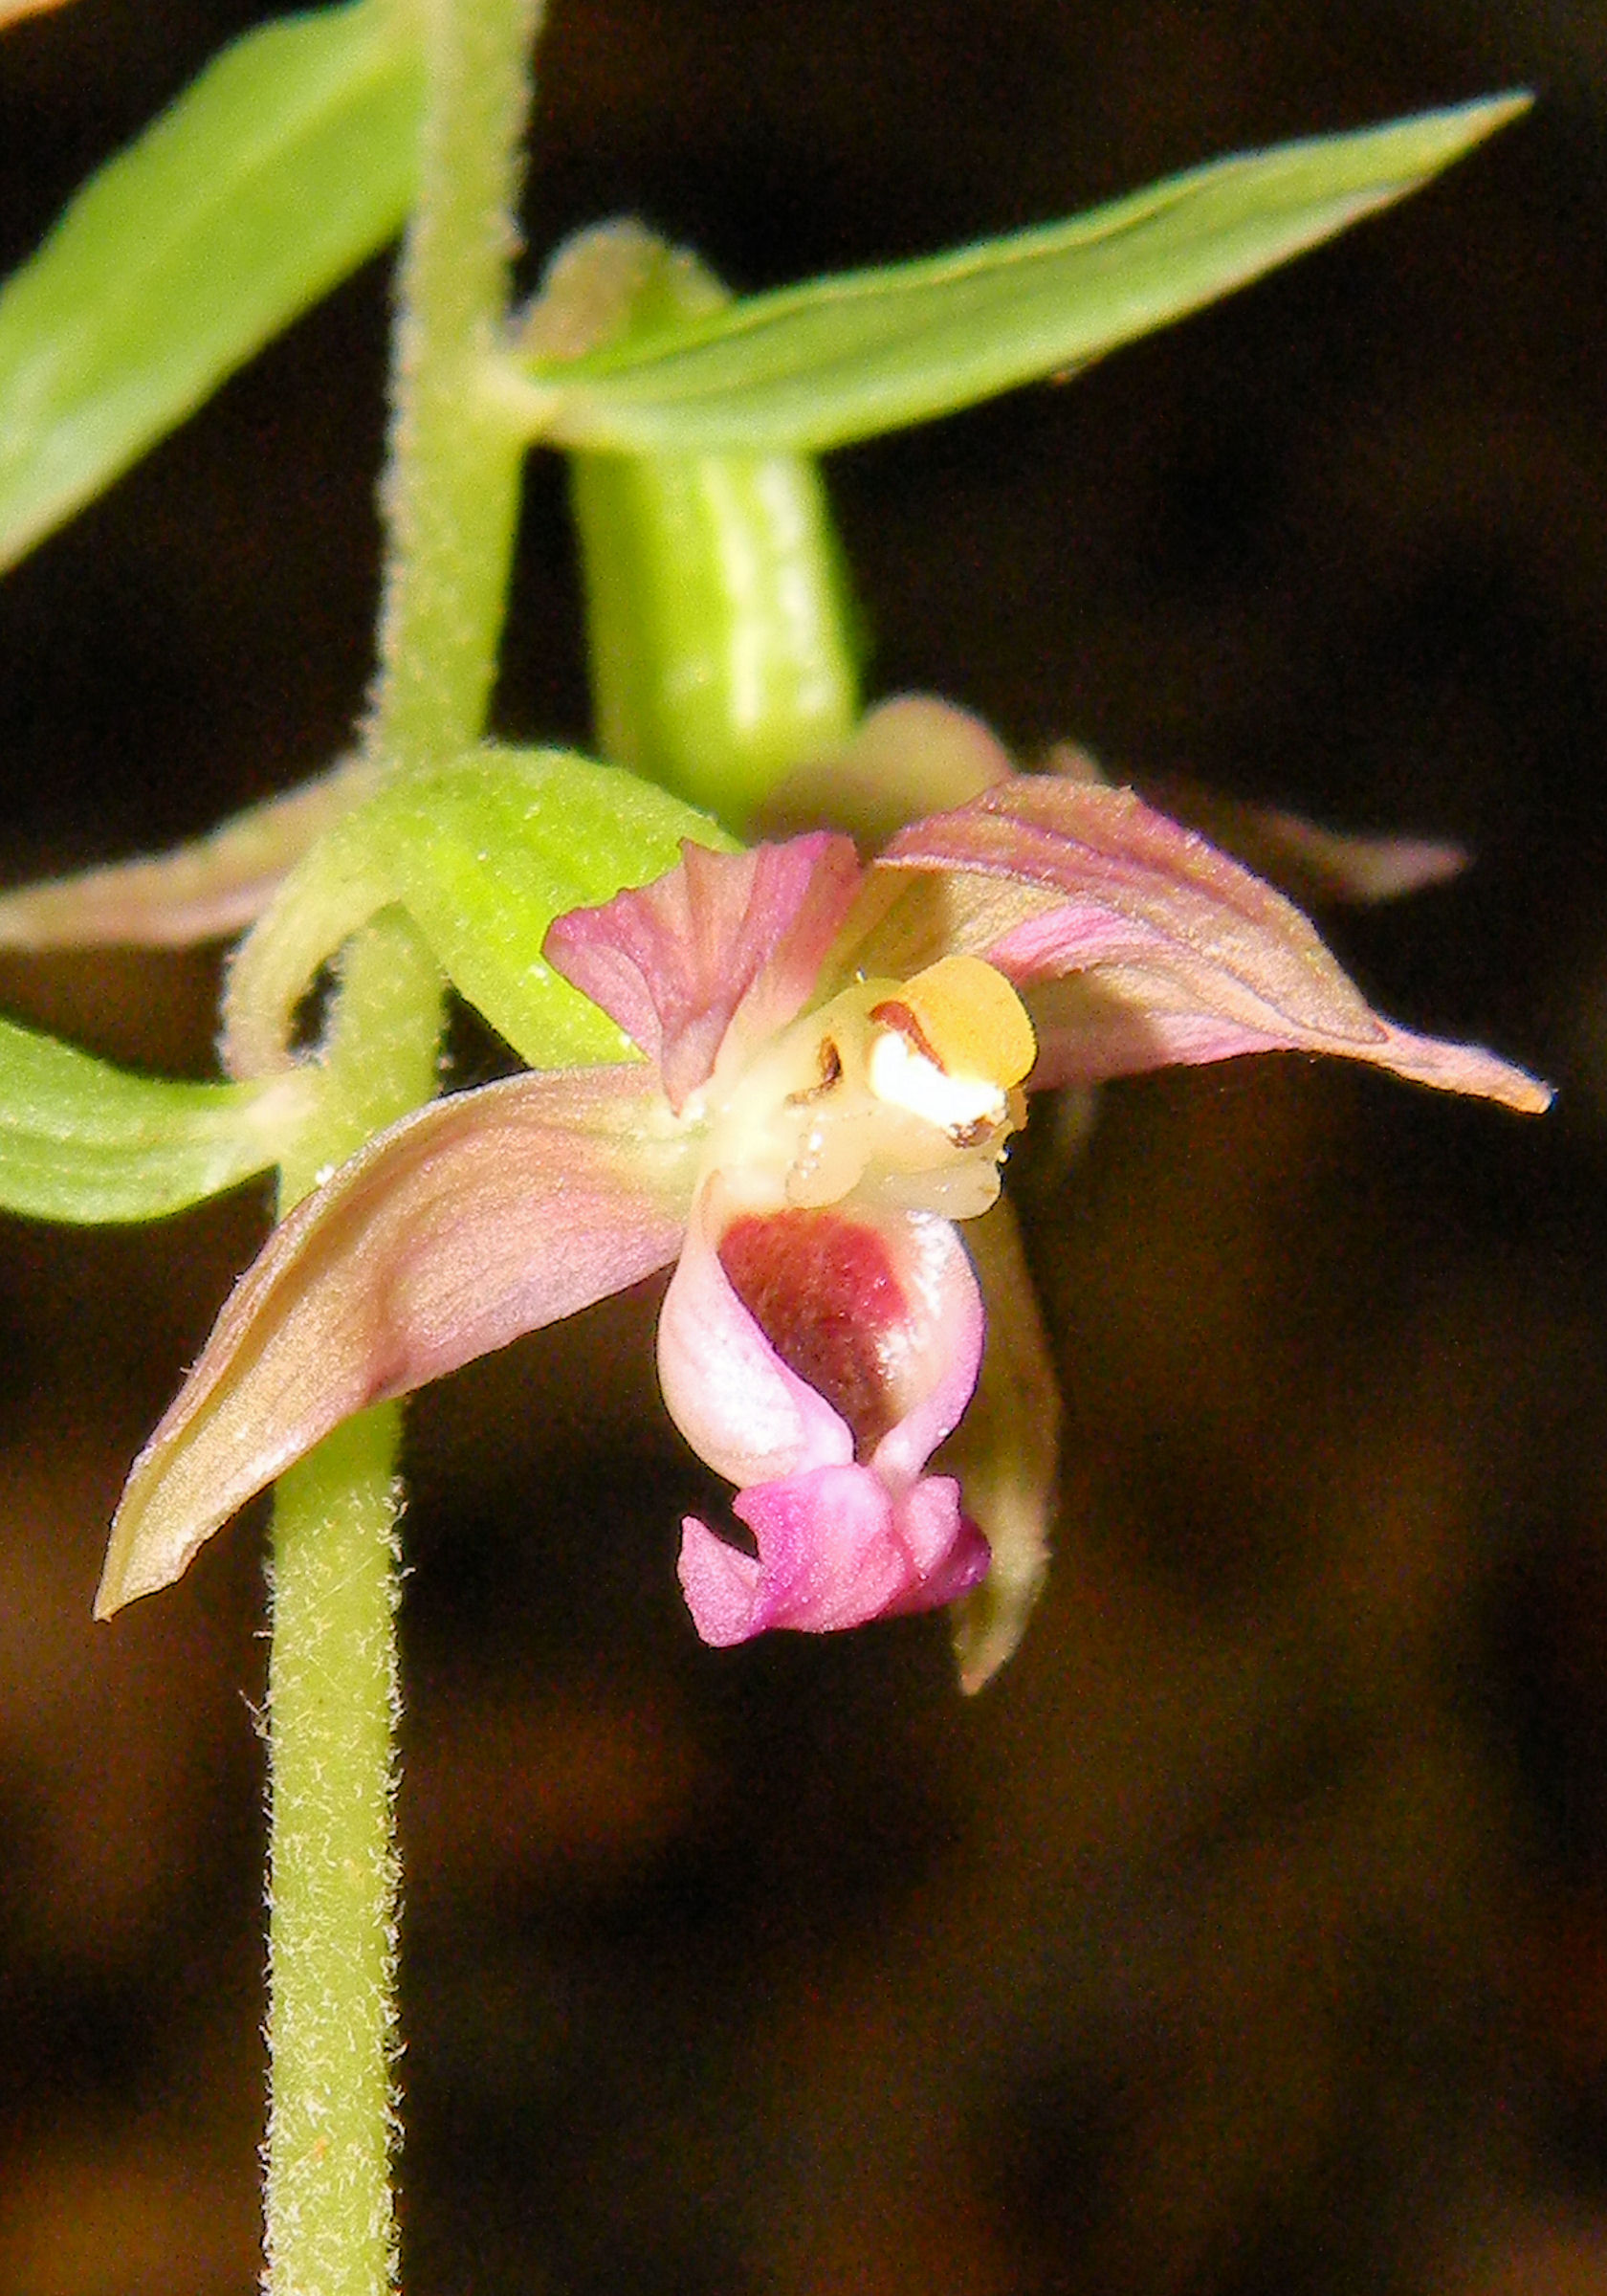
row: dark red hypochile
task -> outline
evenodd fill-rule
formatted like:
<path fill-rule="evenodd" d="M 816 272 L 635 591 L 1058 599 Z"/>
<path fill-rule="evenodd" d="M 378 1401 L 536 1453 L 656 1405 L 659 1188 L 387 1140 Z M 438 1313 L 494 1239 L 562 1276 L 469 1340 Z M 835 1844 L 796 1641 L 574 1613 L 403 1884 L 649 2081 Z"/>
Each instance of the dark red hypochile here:
<path fill-rule="evenodd" d="M 897 1334 L 908 1317 L 908 1301 L 883 1241 L 873 1229 L 832 1211 L 788 1209 L 774 1214 L 740 1216 L 728 1227 L 718 1248 L 721 1265 L 737 1295 L 786 1365 L 826 1399 L 853 1430 L 857 1451 L 868 1453 L 901 1415 L 891 1374 Z"/>

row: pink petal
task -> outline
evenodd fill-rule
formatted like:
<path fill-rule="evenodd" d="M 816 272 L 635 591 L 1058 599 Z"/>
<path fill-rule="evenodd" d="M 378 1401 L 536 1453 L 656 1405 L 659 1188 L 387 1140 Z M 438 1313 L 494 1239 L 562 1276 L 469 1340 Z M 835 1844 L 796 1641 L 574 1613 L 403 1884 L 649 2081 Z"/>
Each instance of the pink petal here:
<path fill-rule="evenodd" d="M 343 1420 L 377 1401 L 403 1393 L 633 1283 L 672 1258 L 680 1241 L 693 1176 L 689 1144 L 662 1137 L 662 1105 L 641 1069 L 631 1067 L 531 1074 L 433 1103 L 382 1134 L 283 1222 L 230 1297 L 202 1357 L 132 1471 L 117 1517 L 97 1609 L 100 1616 L 178 1578 L 202 1543 L 247 1501 Z"/>
<path fill-rule="evenodd" d="M 1033 1086 L 1096 1080 L 1177 1062 L 1199 1063 L 1254 1050 L 1305 1049 L 1361 1059 L 1436 1087 L 1485 1095 L 1528 1112 L 1549 1104 L 1549 1089 L 1493 1055 L 1399 1030 L 1373 1011 L 1297 909 L 1201 838 L 1158 815 L 1129 791 L 1039 776 L 1018 776 L 964 807 L 902 831 L 873 868 L 884 885 L 910 872 L 938 882 L 914 886 L 870 928 L 854 956 L 868 969 L 894 951 L 908 963 L 929 943 L 983 954 L 1025 991 L 1041 1044 Z"/>
<path fill-rule="evenodd" d="M 791 1020 L 805 1003 L 860 882 L 862 872 L 848 838 L 821 833 L 736 854 L 718 854 L 686 842 L 680 866 L 646 888 L 625 892 L 600 907 L 575 910 L 552 924 L 542 953 L 570 982 L 610 1014 L 660 1069 L 667 1096 L 675 1109 L 711 1075 L 728 1032 L 739 1015 L 742 1040 L 755 1043 Z"/>
<path fill-rule="evenodd" d="M 830 1466 L 741 1491 L 733 1507 L 756 1536 L 758 1558 L 737 1553 L 693 1517 L 684 1523 L 679 1575 L 694 1623 L 704 1641 L 724 1647 L 773 1628 L 826 1632 L 944 1604 L 972 1587 L 987 1570 L 987 1545 L 959 1511 L 958 1487 L 949 1478 L 929 1478 L 896 1502 L 871 1471 L 856 1466 Z"/>

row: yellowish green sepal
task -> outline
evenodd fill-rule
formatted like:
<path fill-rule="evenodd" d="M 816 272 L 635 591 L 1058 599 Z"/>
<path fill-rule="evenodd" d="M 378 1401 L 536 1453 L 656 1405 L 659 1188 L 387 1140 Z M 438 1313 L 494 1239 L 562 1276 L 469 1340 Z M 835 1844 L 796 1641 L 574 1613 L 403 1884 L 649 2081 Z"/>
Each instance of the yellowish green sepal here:
<path fill-rule="evenodd" d="M 405 910 L 451 983 L 532 1067 L 621 1059 L 629 1051 L 620 1029 L 543 961 L 540 946 L 555 916 L 656 876 L 675 864 L 683 838 L 719 849 L 731 842 L 709 818 L 633 776 L 568 752 L 487 745 L 445 765 L 392 775 L 369 799 L 340 818 L 294 870 L 234 960 L 226 1007 L 225 1059 L 233 1075 L 262 1075 L 289 1062 L 297 1005 L 324 963 L 373 916 L 393 905 Z"/>

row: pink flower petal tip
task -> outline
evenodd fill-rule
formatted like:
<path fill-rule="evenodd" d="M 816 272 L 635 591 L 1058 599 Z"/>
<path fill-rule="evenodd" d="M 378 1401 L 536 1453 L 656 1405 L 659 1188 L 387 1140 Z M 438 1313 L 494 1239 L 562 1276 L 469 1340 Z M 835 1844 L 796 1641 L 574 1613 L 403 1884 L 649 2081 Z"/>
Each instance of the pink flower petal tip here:
<path fill-rule="evenodd" d="M 980 1530 L 960 1511 L 958 1484 L 949 1477 L 926 1477 L 897 1500 L 869 1468 L 848 1465 L 824 1467 L 745 1490 L 734 1500 L 734 1511 L 754 1534 L 759 1553 L 752 1556 L 728 1544 L 695 1517 L 685 1519 L 678 1575 L 697 1632 L 712 1646 L 727 1647 L 777 1627 L 819 1634 L 948 1604 L 980 1583 L 989 1570 L 990 1551 Z"/>

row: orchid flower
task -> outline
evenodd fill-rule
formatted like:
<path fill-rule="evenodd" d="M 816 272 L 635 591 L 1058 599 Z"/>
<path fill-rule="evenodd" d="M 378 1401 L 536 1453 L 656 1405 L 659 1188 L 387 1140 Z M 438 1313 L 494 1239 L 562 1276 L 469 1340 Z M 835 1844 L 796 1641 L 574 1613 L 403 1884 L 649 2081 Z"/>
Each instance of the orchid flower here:
<path fill-rule="evenodd" d="M 1547 1105 L 1547 1088 L 1490 1053 L 1411 1033 L 1376 1014 L 1292 905 L 1243 867 L 1122 788 L 1012 770 L 995 743 L 974 798 L 901 829 L 868 866 L 846 836 L 824 829 L 736 852 L 688 843 L 667 875 L 553 922 L 543 960 L 620 1025 L 637 1056 L 586 1068 L 533 1071 L 435 1101 L 374 1139 L 285 1219 L 226 1304 L 209 1345 L 132 1472 L 114 1528 L 99 1613 L 170 1581 L 229 1515 L 341 1421 L 674 1264 L 657 1332 L 664 1400 L 691 1446 L 732 1486 L 739 1535 L 694 1517 L 684 1522 L 679 1575 L 697 1632 L 721 1646 L 779 1626 L 816 1632 L 955 1603 L 963 1679 L 974 1688 L 1013 1646 L 1043 1575 L 1054 1443 L 1053 1384 L 1001 1186 L 1001 1165 L 1033 1090 L 1271 1049 L 1332 1053 L 1529 1112 Z M 970 1447 L 971 1496 L 935 1453 L 958 1427 L 980 1381 L 983 1448 Z M 932 704 L 898 703 L 867 721 L 871 745 L 933 732 Z"/>

